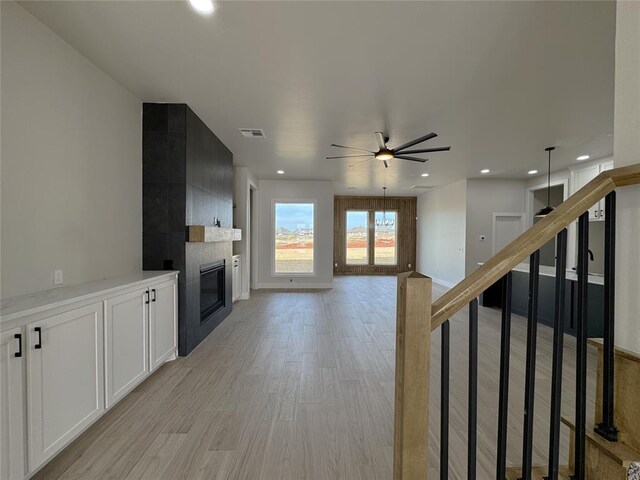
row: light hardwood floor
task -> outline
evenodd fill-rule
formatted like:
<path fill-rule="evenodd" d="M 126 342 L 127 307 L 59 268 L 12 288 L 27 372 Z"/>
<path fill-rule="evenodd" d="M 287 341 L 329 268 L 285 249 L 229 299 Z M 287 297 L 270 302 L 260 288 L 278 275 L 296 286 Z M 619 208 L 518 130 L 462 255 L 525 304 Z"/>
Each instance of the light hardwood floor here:
<path fill-rule="evenodd" d="M 333 290 L 295 292 L 255 291 L 250 300 L 235 304 L 233 313 L 188 357 L 166 364 L 103 417 L 39 473 L 36 479 L 147 479 L 154 480 L 203 479 L 256 480 L 315 479 L 391 479 L 393 415 L 396 277 L 336 277 Z M 479 352 L 478 479 L 494 479 L 500 336 L 499 311 L 480 307 Z M 466 478 L 467 340 L 468 321 L 465 310 L 452 319 L 450 479 Z M 521 457 L 524 383 L 525 319 L 513 316 L 511 361 L 508 464 L 519 465 Z M 534 462 L 543 464 L 547 455 L 552 331 L 540 326 L 538 337 L 534 447 Z M 435 331 L 432 342 L 430 477 L 437 478 L 438 468 L 440 333 Z M 563 414 L 572 416 L 575 354 L 575 339 L 567 337 L 565 343 Z M 595 388 L 595 351 L 589 346 L 589 419 L 592 411 Z M 434 299 L 446 291 L 434 284 Z M 563 433 L 566 458 L 567 431 Z"/>

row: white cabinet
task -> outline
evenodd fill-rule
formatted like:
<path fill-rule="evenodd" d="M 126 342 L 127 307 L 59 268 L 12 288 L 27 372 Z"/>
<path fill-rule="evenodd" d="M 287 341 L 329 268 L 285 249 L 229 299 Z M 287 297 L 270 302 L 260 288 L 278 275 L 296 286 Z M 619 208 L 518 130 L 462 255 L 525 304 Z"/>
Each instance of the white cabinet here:
<path fill-rule="evenodd" d="M 601 173 L 613 168 L 613 161 L 609 160 L 592 164 L 573 170 L 572 175 L 572 194 L 576 192 L 587 184 Z M 605 204 L 605 200 L 603 199 L 589 209 L 589 220 L 604 220 Z"/>
<path fill-rule="evenodd" d="M 242 278 L 241 255 L 234 255 L 232 262 L 232 301 L 234 302 L 239 299 L 242 293 Z"/>
<path fill-rule="evenodd" d="M 105 301 L 105 385 L 106 407 L 109 408 L 136 386 L 139 382 L 145 378 L 149 371 L 148 334 L 148 312 L 149 292 L 147 288 L 143 288 Z"/>
<path fill-rule="evenodd" d="M 149 311 L 150 365 L 150 370 L 153 371 L 168 359 L 175 358 L 177 346 L 177 286 L 175 280 L 171 280 L 160 284 L 151 286 L 149 292 L 150 298 Z"/>
<path fill-rule="evenodd" d="M 46 318 L 27 325 L 27 352 L 28 438 L 29 466 L 31 470 L 37 468 L 100 416 L 104 410 L 103 329 L 103 303 L 100 302 Z"/>
<path fill-rule="evenodd" d="M 8 302 L 9 307 L 2 307 L 0 349 L 0 480 L 22 480 L 39 468 L 148 376 L 151 370 L 177 356 L 177 272 L 142 272 L 131 277 L 107 279 L 96 284 L 94 290 L 85 285 L 56 290 L 55 302 L 50 301 L 50 293 L 44 293 L 41 305 L 32 295 L 26 296 L 22 309 L 19 299 Z"/>
<path fill-rule="evenodd" d="M 25 422 L 24 381 L 25 356 L 24 351 L 24 336 L 21 327 L 1 333 L 0 339 L 0 480 L 21 480 L 26 472 L 24 429 Z"/>

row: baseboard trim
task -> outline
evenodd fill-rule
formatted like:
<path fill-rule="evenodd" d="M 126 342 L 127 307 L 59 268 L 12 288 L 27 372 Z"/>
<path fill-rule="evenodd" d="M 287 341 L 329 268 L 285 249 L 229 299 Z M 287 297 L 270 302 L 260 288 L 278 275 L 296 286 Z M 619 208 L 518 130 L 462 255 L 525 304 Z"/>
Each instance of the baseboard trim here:
<path fill-rule="evenodd" d="M 318 289 L 332 289 L 334 284 L 330 283 L 324 283 L 302 284 L 282 283 L 275 284 L 268 283 L 270 284 L 258 284 L 257 289 L 276 289 L 295 290 Z"/>
<path fill-rule="evenodd" d="M 435 283 L 445 287 L 450 288 L 454 287 L 457 283 L 458 282 L 452 282 L 448 281 L 435 277 L 431 276 L 433 283 Z"/>

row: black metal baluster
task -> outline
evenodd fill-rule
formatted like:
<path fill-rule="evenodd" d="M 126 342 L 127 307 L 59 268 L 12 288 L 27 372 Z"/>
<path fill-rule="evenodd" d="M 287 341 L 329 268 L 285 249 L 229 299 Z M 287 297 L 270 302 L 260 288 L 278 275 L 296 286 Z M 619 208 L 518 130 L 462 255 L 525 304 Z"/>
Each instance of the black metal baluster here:
<path fill-rule="evenodd" d="M 449 375 L 450 367 L 450 323 L 448 320 L 441 325 L 441 395 L 440 399 L 441 403 L 440 436 L 440 480 L 448 480 L 448 457 L 449 447 L 448 443 L 449 435 L 449 387 L 450 379 Z"/>
<path fill-rule="evenodd" d="M 618 438 L 618 432 L 614 422 L 614 364 L 615 284 L 615 242 L 616 220 L 616 195 L 615 191 L 607 195 L 605 201 L 605 247 L 604 270 L 604 331 L 603 354 L 603 378 L 602 421 L 595 430 L 600 435 L 609 441 L 615 442 Z"/>
<path fill-rule="evenodd" d="M 578 257 L 577 274 L 578 278 L 577 291 L 577 327 L 576 340 L 577 344 L 576 375 L 575 440 L 575 470 L 573 478 L 577 480 L 585 480 L 585 474 L 586 394 L 587 340 L 587 324 L 588 259 L 589 215 L 587 211 L 580 216 L 578 224 Z"/>
<path fill-rule="evenodd" d="M 477 427 L 477 370 L 478 348 L 478 302 L 477 298 L 470 302 L 469 307 L 469 371 L 468 414 L 468 457 L 467 480 L 475 480 L 476 476 Z"/>
<path fill-rule="evenodd" d="M 503 279 L 503 303 L 502 314 L 500 368 L 499 396 L 498 430 L 497 453 L 497 459 L 496 480 L 504 480 L 506 477 L 506 452 L 508 409 L 509 370 L 510 350 L 511 320 L 512 286 L 512 274 L 510 271 Z"/>
<path fill-rule="evenodd" d="M 564 313 L 566 278 L 567 230 L 563 229 L 557 236 L 555 301 L 554 310 L 554 324 L 553 347 L 551 404 L 548 470 L 547 480 L 558 480 L 559 446 L 561 411 L 562 374 L 564 327 Z"/>
<path fill-rule="evenodd" d="M 540 253 L 538 249 L 530 257 L 529 292 L 527 334 L 526 367 L 525 390 L 523 442 L 522 477 L 525 480 L 530 480 L 532 473 L 532 457 L 533 435 L 535 377 L 536 355 L 537 325 L 537 308 L 538 298 L 539 276 Z"/>

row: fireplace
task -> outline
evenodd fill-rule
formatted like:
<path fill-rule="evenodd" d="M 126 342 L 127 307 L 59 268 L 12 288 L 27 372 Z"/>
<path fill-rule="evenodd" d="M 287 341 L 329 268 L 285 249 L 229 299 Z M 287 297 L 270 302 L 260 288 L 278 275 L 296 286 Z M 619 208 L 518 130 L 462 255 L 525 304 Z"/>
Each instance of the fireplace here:
<path fill-rule="evenodd" d="M 203 265 L 200 268 L 200 324 L 204 323 L 214 316 L 214 314 L 225 307 L 225 260 L 221 260 L 216 262 Z"/>

